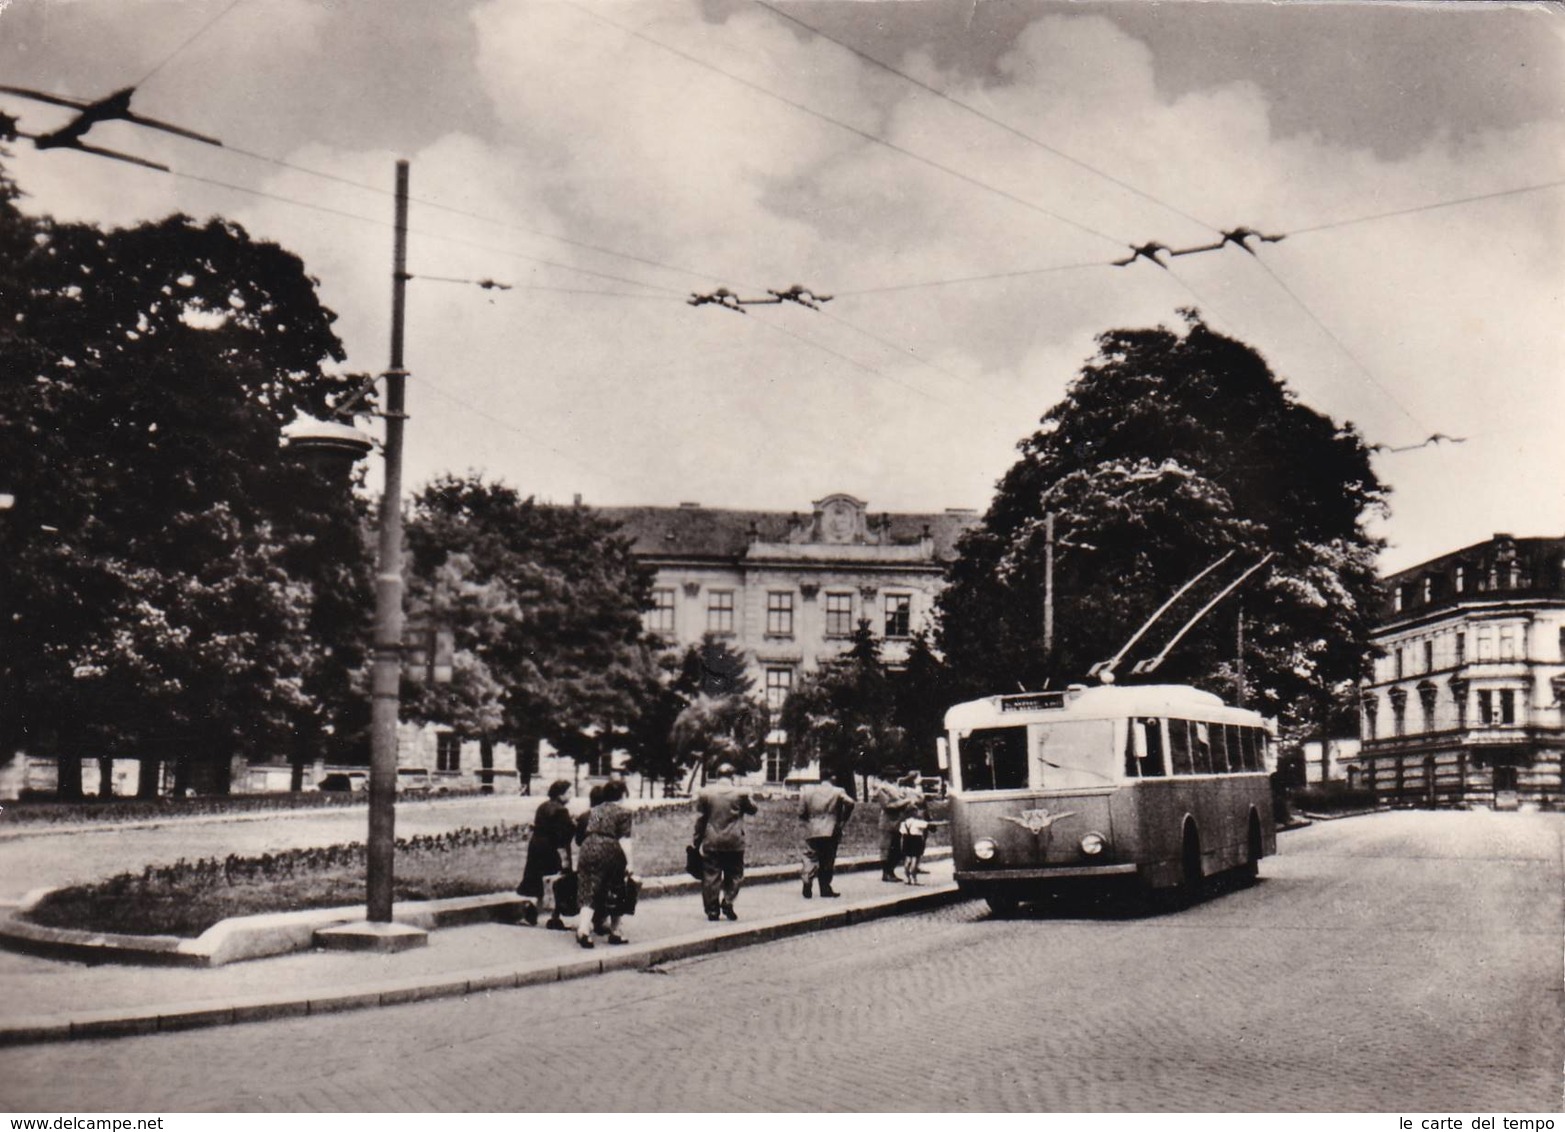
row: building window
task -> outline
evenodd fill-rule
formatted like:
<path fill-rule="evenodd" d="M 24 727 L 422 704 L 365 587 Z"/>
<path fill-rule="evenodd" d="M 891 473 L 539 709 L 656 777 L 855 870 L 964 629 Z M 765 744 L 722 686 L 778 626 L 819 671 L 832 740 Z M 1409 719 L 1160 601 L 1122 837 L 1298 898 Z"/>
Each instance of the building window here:
<path fill-rule="evenodd" d="M 1363 702 L 1365 738 L 1371 740 L 1377 739 L 1377 729 L 1379 702 L 1378 697 L 1372 695 Z"/>
<path fill-rule="evenodd" d="M 1499 660 L 1516 660 L 1516 644 L 1514 631 L 1510 629 L 1502 629 L 1499 634 Z"/>
<path fill-rule="evenodd" d="M 767 610 L 766 633 L 773 636 L 791 637 L 794 633 L 794 594 L 790 592 L 767 592 Z"/>
<path fill-rule="evenodd" d="M 671 633 L 675 630 L 675 591 L 671 588 L 658 588 L 653 591 L 653 607 L 648 616 L 647 628 L 650 632 Z"/>
<path fill-rule="evenodd" d="M 1490 726 L 1494 724 L 1495 714 L 1494 691 L 1482 688 L 1477 694 L 1477 703 L 1480 726 Z"/>
<path fill-rule="evenodd" d="M 885 599 L 885 636 L 889 638 L 909 636 L 911 628 L 911 595 L 903 594 L 888 594 Z"/>
<path fill-rule="evenodd" d="M 1476 646 L 1476 655 L 1478 662 L 1489 661 L 1494 658 L 1494 640 L 1492 634 L 1486 631 L 1477 633 Z"/>
<path fill-rule="evenodd" d="M 1394 612 L 1400 612 L 1404 609 L 1405 593 L 1405 586 L 1399 584 L 1393 588 L 1393 598 Z"/>
<path fill-rule="evenodd" d="M 826 598 L 826 615 L 825 634 L 829 637 L 846 637 L 852 633 L 852 595 L 848 593 L 827 593 Z"/>
<path fill-rule="evenodd" d="M 721 591 L 714 590 L 708 594 L 707 631 L 715 633 L 732 633 L 734 629 L 734 592 L 725 590 Z"/>
<path fill-rule="evenodd" d="M 1468 709 L 1468 697 L 1469 683 L 1464 680 L 1452 680 L 1450 686 L 1451 693 L 1456 706 L 1458 729 L 1465 729 L 1467 725 Z"/>
<path fill-rule="evenodd" d="M 1466 634 L 1463 632 L 1458 632 L 1455 638 L 1455 662 L 1458 667 L 1465 663 L 1466 655 Z"/>
<path fill-rule="evenodd" d="M 436 771 L 459 771 L 461 767 L 461 737 L 453 732 L 441 731 L 436 735 Z"/>
<path fill-rule="evenodd" d="M 1423 671 L 1427 673 L 1434 670 L 1434 644 L 1432 640 L 1425 640 L 1422 645 L 1423 653 Z"/>
<path fill-rule="evenodd" d="M 767 782 L 778 783 L 784 782 L 791 769 L 791 758 L 788 746 L 784 743 L 768 742 L 765 747 L 765 777 Z"/>
<path fill-rule="evenodd" d="M 1432 577 L 1427 576 L 1422 579 L 1422 599 L 1425 604 L 1430 603 L 1433 599 L 1434 594 Z"/>
<path fill-rule="evenodd" d="M 1513 725 L 1517 722 L 1516 713 L 1516 692 L 1512 689 L 1501 689 L 1499 693 L 1499 721 L 1501 725 Z"/>
<path fill-rule="evenodd" d="M 1423 731 L 1435 731 L 1435 720 L 1437 689 L 1433 683 L 1427 680 L 1420 683 L 1417 689 L 1423 713 Z"/>
<path fill-rule="evenodd" d="M 1459 594 L 1465 592 L 1466 584 L 1465 566 L 1458 565 L 1455 569 L 1454 574 L 1454 591 Z"/>
<path fill-rule="evenodd" d="M 1407 693 L 1405 689 L 1397 688 L 1389 692 L 1393 715 L 1393 736 L 1401 736 L 1405 734 Z"/>
<path fill-rule="evenodd" d="M 767 706 L 774 711 L 782 708 L 791 690 L 793 678 L 792 668 L 782 667 L 770 667 L 765 670 L 765 697 Z"/>
<path fill-rule="evenodd" d="M 1394 659 L 1395 663 L 1394 672 L 1394 678 L 1399 680 L 1404 677 L 1404 653 L 1402 648 L 1398 647 L 1394 652 Z"/>

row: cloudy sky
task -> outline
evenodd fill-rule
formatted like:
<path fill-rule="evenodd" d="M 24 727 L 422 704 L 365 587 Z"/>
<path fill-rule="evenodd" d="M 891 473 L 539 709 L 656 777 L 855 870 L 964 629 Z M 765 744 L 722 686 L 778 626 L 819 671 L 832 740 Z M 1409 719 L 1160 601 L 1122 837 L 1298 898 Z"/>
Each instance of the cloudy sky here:
<path fill-rule="evenodd" d="M 1562 209 L 1565 189 L 1565 10 L 1558 6 L 965 1 L 237 0 L 13 0 L 0 6 L 0 82 L 86 98 L 135 84 L 137 111 L 223 138 L 224 151 L 119 123 L 96 128 L 90 140 L 169 163 L 177 176 L 19 142 L 7 164 L 37 211 L 118 225 L 171 212 L 227 215 L 304 256 L 359 371 L 388 364 L 393 162 L 411 160 L 408 483 L 474 469 L 547 499 L 803 510 L 830 491 L 853 492 L 879 511 L 983 507 L 1014 451 L 1110 327 L 1176 323 L 1185 305 L 1259 348 L 1303 401 L 1392 448 L 1440 434 L 1466 438 L 1376 457 L 1394 493 L 1385 564 L 1393 569 L 1500 532 L 1565 535 L 1565 414 Z M 1198 245 L 1239 224 L 1288 236 L 1252 257 L 1234 250 L 1113 267 L 1132 244 Z M 691 307 L 685 296 L 723 286 L 748 299 L 797 284 L 836 297 L 824 306 Z M 5 95 L 0 102 L 30 132 L 62 125 L 67 111 Z M 436 278 L 511 283 L 504 292 Z"/>

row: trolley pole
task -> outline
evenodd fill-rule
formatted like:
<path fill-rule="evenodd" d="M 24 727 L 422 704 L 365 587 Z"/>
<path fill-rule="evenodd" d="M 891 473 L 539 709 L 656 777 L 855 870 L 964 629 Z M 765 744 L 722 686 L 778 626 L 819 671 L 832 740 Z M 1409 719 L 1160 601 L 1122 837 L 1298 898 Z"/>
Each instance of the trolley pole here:
<path fill-rule="evenodd" d="M 396 167 L 395 232 L 390 367 L 386 373 L 384 463 L 384 488 L 380 511 L 372 689 L 371 744 L 367 865 L 367 919 L 374 924 L 392 922 L 395 802 L 398 745 L 399 691 L 402 663 L 403 608 L 401 494 L 406 372 L 403 367 L 409 163 L 400 159 Z"/>
<path fill-rule="evenodd" d="M 1046 663 L 1051 662 L 1054 644 L 1054 559 L 1055 537 L 1055 514 L 1051 511 L 1045 513 L 1045 566 L 1044 589 L 1043 648 Z"/>

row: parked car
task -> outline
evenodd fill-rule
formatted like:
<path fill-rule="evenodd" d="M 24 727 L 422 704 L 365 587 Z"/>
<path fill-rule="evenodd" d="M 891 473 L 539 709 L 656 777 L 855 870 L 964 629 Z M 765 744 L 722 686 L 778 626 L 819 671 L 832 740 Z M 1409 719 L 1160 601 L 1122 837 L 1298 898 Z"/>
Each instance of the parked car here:
<path fill-rule="evenodd" d="M 317 785 L 318 790 L 326 792 L 339 792 L 358 793 L 367 792 L 369 785 L 369 776 L 367 772 L 359 771 L 349 771 L 347 772 L 334 772 L 324 775 Z"/>
<path fill-rule="evenodd" d="M 403 767 L 397 770 L 397 784 L 396 788 L 398 793 L 419 794 L 430 793 L 433 788 L 433 780 L 429 771 L 424 768 Z"/>

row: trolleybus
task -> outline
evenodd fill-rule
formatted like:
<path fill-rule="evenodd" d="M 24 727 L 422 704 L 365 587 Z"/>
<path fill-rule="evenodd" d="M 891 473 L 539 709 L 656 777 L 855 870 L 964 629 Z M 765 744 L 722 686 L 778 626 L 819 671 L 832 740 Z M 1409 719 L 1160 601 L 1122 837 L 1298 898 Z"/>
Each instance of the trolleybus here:
<path fill-rule="evenodd" d="M 1067 883 L 1128 881 L 1187 903 L 1202 887 L 1202 879 L 1227 869 L 1253 880 L 1260 859 L 1277 849 L 1268 775 L 1271 728 L 1259 713 L 1226 705 L 1212 694 L 1178 685 L 1107 686 L 994 697 L 956 705 L 946 713 L 943 761 L 948 771 L 955 878 L 962 891 L 985 898 L 998 915 Z"/>

